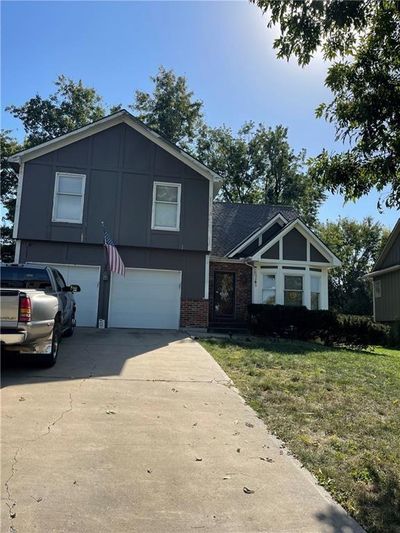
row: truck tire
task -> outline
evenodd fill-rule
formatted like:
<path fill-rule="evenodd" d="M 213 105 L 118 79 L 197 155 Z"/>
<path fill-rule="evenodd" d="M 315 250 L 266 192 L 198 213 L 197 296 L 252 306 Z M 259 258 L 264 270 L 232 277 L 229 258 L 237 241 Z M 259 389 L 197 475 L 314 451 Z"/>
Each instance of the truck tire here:
<path fill-rule="evenodd" d="M 57 319 L 54 324 L 52 338 L 51 352 L 44 354 L 40 355 L 40 362 L 41 366 L 46 367 L 53 367 L 57 360 L 59 344 L 61 336 L 61 330 L 60 323 Z"/>

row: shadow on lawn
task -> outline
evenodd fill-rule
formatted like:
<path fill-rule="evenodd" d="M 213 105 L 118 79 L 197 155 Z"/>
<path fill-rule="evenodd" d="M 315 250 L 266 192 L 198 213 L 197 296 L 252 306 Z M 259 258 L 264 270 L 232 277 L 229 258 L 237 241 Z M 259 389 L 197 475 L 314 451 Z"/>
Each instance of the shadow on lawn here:
<path fill-rule="evenodd" d="M 379 472 L 375 469 L 371 469 L 373 477 L 373 482 L 368 490 L 364 490 L 357 495 L 358 519 L 361 523 L 368 525 L 368 531 L 372 533 L 387 533 L 391 532 L 395 533 L 400 531 L 400 477 L 392 471 Z"/>

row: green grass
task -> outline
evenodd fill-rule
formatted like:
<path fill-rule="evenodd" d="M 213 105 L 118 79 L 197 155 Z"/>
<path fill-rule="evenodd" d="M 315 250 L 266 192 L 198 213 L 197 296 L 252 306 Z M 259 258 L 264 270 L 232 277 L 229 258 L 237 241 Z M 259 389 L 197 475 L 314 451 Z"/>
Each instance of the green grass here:
<path fill-rule="evenodd" d="M 211 353 L 232 379 L 247 401 L 261 416 L 270 430 L 287 443 L 288 447 L 340 504 L 370 532 L 400 533 L 400 350 L 377 348 L 367 352 L 325 348 L 319 345 L 305 342 L 288 342 L 203 340 L 202 345 Z"/>

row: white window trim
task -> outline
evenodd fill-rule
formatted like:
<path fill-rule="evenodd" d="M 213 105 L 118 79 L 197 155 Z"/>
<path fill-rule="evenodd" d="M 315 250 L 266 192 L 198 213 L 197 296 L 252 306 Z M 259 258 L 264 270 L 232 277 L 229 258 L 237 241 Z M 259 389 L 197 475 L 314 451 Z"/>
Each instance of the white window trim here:
<path fill-rule="evenodd" d="M 83 212 L 85 192 L 86 180 L 86 174 L 81 174 L 66 172 L 56 172 L 55 184 L 54 189 L 53 199 L 52 222 L 61 222 L 73 224 L 82 224 L 83 218 Z M 80 219 L 76 220 L 57 218 L 56 211 L 58 195 L 63 195 L 80 196 L 77 194 L 63 193 L 59 193 L 58 190 L 60 176 L 72 177 L 76 178 L 78 177 L 82 179 L 81 201 L 80 210 Z"/>
<path fill-rule="evenodd" d="M 152 216 L 151 223 L 151 230 L 172 231 L 180 231 L 180 225 L 181 203 L 181 183 L 175 183 L 159 181 L 154 181 L 153 186 Z M 156 202 L 160 202 L 156 200 L 156 192 L 157 186 L 169 186 L 174 187 L 178 189 L 177 198 L 177 203 L 173 202 L 163 202 L 174 205 L 177 205 L 177 210 L 176 227 L 155 226 L 155 210 Z"/>

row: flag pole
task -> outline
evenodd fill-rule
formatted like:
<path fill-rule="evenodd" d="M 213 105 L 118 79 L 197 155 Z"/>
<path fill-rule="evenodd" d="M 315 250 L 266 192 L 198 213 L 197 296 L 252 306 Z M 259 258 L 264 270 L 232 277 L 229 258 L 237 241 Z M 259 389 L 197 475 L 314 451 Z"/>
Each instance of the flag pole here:
<path fill-rule="evenodd" d="M 103 231 L 103 247 L 104 261 L 104 265 L 105 273 L 107 273 L 108 267 L 108 256 L 106 248 L 104 242 L 105 244 L 105 226 L 104 221 L 100 221 Z"/>

